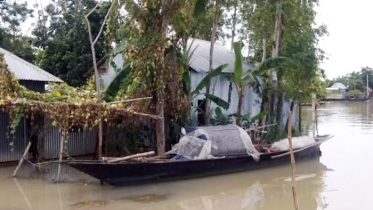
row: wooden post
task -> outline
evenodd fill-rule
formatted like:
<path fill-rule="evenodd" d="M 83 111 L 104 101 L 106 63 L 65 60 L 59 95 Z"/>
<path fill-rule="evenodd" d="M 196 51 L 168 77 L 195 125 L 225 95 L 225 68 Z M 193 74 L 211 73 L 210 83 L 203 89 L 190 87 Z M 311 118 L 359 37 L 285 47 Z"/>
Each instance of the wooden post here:
<path fill-rule="evenodd" d="M 367 77 L 366 78 L 367 82 L 366 86 L 367 84 L 367 98 L 369 98 L 369 88 L 368 75 L 368 71 L 367 73 Z"/>
<path fill-rule="evenodd" d="M 112 3 L 106 15 L 97 37 L 93 41 L 90 23 L 88 18 L 97 8 L 101 3 L 99 2 L 85 17 L 85 19 L 87 23 L 89 35 L 89 39 L 91 44 L 91 50 L 92 54 L 93 64 L 95 75 L 96 90 L 97 92 L 98 102 L 99 106 L 101 103 L 101 90 L 99 76 L 96 60 L 95 47 L 94 47 L 98 40 L 102 32 L 109 15 L 109 14 L 112 9 L 115 2 L 116 1 L 112 1 Z M 99 130 L 98 133 L 99 137 L 98 148 L 98 158 L 100 159 L 102 156 L 102 129 L 103 131 L 102 124 L 102 119 L 100 119 L 98 126 Z M 100 118 L 102 112 L 101 107 L 100 105 L 98 109 L 98 111 Z"/>
<path fill-rule="evenodd" d="M 316 136 L 320 135 L 319 134 L 318 131 L 318 127 L 317 112 L 317 104 L 315 107 L 315 124 Z"/>
<path fill-rule="evenodd" d="M 19 163 L 16 168 L 13 174 L 13 177 L 15 177 L 19 169 L 27 155 L 31 146 L 31 141 L 30 141 L 27 146 L 22 157 L 19 162 Z"/>
<path fill-rule="evenodd" d="M 302 135 L 302 115 L 301 117 L 302 113 L 302 106 L 301 101 L 298 106 L 298 116 L 299 114 L 298 118 L 298 122 L 299 120 L 298 124 L 299 128 L 298 126 L 299 134 Z"/>
<path fill-rule="evenodd" d="M 291 109 L 289 109 L 288 120 L 288 133 L 289 147 L 291 160 L 292 176 L 292 189 L 294 205 L 295 210 L 298 210 L 298 204 L 295 186 L 296 188 L 295 179 L 295 160 L 293 148 L 292 143 L 292 113 Z"/>
<path fill-rule="evenodd" d="M 57 177 L 57 181 L 60 181 L 61 166 L 62 158 L 63 160 L 64 146 L 65 134 L 66 134 L 65 130 L 62 130 L 61 132 L 60 147 L 59 159 Z"/>
<path fill-rule="evenodd" d="M 161 102 L 157 101 L 156 110 L 157 110 L 157 114 L 159 114 L 162 119 L 156 121 L 156 132 L 157 150 L 157 154 L 159 155 L 163 155 L 161 154 L 165 153 L 165 139 L 164 120 L 164 108 L 162 100 Z"/>
<path fill-rule="evenodd" d="M 315 108 L 316 94 L 312 93 L 312 132 L 314 139 L 316 136 L 315 131 L 316 117 Z"/>

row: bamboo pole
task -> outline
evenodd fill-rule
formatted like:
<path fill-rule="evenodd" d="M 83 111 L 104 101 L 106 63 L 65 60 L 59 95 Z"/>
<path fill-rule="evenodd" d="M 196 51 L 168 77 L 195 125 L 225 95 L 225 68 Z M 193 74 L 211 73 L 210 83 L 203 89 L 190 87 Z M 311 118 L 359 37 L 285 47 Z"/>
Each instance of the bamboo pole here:
<path fill-rule="evenodd" d="M 112 3 L 106 15 L 102 25 L 101 24 L 100 30 L 98 34 L 94 40 L 93 40 L 90 23 L 88 18 L 97 8 L 101 3 L 98 3 L 86 16 L 85 14 L 85 19 L 87 23 L 89 35 L 89 39 L 91 44 L 91 50 L 92 54 L 93 64 L 95 74 L 96 92 L 97 90 L 98 104 L 100 105 L 101 103 L 101 90 L 99 78 L 99 74 L 98 72 L 96 59 L 95 46 L 102 32 L 109 15 L 109 14 L 112 9 L 115 2 L 116 1 L 112 1 Z M 103 136 L 102 132 L 103 132 L 102 120 L 100 119 L 99 123 L 98 124 L 99 131 L 98 136 L 99 134 L 98 151 L 98 158 L 100 159 L 102 156 L 102 146 Z M 99 116 L 101 117 L 101 107 L 100 106 L 98 108 Z"/>
<path fill-rule="evenodd" d="M 315 106 L 316 96 L 313 92 L 312 95 L 312 132 L 314 139 L 316 136 L 315 129 L 316 129 L 315 125 L 316 121 L 315 118 L 316 120 Z"/>
<path fill-rule="evenodd" d="M 23 155 L 22 156 L 22 157 L 19 162 L 19 163 L 16 168 L 13 174 L 13 177 L 15 177 L 19 169 L 23 163 L 23 162 L 26 157 L 27 153 L 28 153 L 31 146 L 31 141 L 30 141 L 27 146 L 25 150 Z"/>
<path fill-rule="evenodd" d="M 154 98 L 152 97 L 145 97 L 143 98 L 128 99 L 127 100 L 117 101 L 107 103 L 107 104 L 111 104 L 124 103 L 143 100 L 149 100 Z"/>
<path fill-rule="evenodd" d="M 298 204 L 296 192 L 295 186 L 296 188 L 295 179 L 295 160 L 293 148 L 292 143 L 292 112 L 289 108 L 288 121 L 288 135 L 290 154 L 291 159 L 292 177 L 292 189 L 294 205 L 294 209 L 297 210 L 298 210 Z"/>
<path fill-rule="evenodd" d="M 64 149 L 63 150 L 64 146 L 64 140 L 65 130 L 63 130 L 61 134 L 60 145 L 59 161 L 58 168 L 57 177 L 57 181 L 60 181 L 61 165 L 63 157 Z"/>
<path fill-rule="evenodd" d="M 108 163 L 116 163 L 132 159 L 140 157 L 146 157 L 150 156 L 155 155 L 155 152 L 153 151 L 150 152 L 142 153 L 137 154 L 124 157 L 110 160 L 108 160 Z"/>
<path fill-rule="evenodd" d="M 317 111 L 317 106 L 315 106 L 315 124 L 316 136 L 318 136 L 319 135 L 318 128 Z"/>

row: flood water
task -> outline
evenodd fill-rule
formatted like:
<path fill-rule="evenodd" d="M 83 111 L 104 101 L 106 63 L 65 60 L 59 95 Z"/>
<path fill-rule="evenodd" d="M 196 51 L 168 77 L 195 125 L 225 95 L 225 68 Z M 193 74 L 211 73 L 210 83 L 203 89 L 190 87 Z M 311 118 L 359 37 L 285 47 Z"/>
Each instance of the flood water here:
<path fill-rule="evenodd" d="M 101 186 L 97 181 L 80 175 L 81 182 L 75 183 L 54 184 L 50 180 L 54 178 L 52 174 L 47 179 L 31 178 L 10 178 L 15 167 L 0 168 L 0 210 L 25 210 L 32 209 L 43 210 L 84 209 L 110 210 L 114 209 L 127 210 L 275 210 L 286 210 L 293 209 L 291 182 L 291 165 L 235 174 L 142 186 L 124 187 Z M 297 181 L 296 185 L 300 209 L 305 210 L 314 210 L 318 209 L 337 210 L 355 209 L 364 210 L 373 209 L 373 200 L 371 194 L 373 187 L 373 166 L 370 151 L 373 145 L 373 99 L 369 102 L 329 102 L 318 109 L 318 131 L 320 135 L 332 133 L 336 136 L 321 146 L 322 156 L 319 160 L 300 162 L 296 164 Z M 309 127 L 311 116 L 310 107 L 303 107 L 303 118 L 305 127 Z M 69 180 L 69 169 L 65 169 L 65 179 Z M 20 173 L 27 177 L 28 171 L 24 169 Z"/>

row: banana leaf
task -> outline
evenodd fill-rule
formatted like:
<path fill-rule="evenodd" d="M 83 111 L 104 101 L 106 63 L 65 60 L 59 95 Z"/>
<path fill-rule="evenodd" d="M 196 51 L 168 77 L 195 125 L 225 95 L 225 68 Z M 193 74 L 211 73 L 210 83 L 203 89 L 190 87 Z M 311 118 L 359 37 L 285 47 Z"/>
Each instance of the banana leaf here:
<path fill-rule="evenodd" d="M 130 76 L 131 72 L 131 68 L 129 64 L 128 64 L 120 71 L 109 85 L 104 94 L 102 99 L 107 102 L 112 102 L 117 95 L 120 90 L 121 89 L 123 84 L 125 84 Z"/>
<path fill-rule="evenodd" d="M 198 95 L 202 89 L 209 85 L 213 78 L 221 75 L 223 70 L 228 66 L 228 64 L 224 64 L 220 66 L 219 67 L 212 71 L 200 82 L 196 88 L 192 93 L 192 95 Z"/>

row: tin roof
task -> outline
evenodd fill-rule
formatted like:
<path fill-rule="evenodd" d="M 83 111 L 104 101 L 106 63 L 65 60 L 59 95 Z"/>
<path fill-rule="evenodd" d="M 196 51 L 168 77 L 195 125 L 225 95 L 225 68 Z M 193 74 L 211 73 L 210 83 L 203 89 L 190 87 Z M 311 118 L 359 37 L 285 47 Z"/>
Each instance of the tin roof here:
<path fill-rule="evenodd" d="M 330 90 L 337 90 L 341 89 L 344 90 L 348 88 L 343 84 L 338 82 L 336 83 L 335 83 L 331 86 L 325 89 Z"/>
<path fill-rule="evenodd" d="M 0 48 L 0 53 L 2 53 L 10 71 L 15 74 L 16 78 L 19 80 L 30 80 L 34 81 L 53 82 L 63 82 L 62 80 L 57 77 L 34 65 L 24 60 L 13 54 L 2 48 Z"/>
<path fill-rule="evenodd" d="M 212 42 L 198 39 L 194 39 L 194 41 L 191 37 L 188 41 L 188 48 L 192 43 L 192 47 L 190 49 L 190 53 L 193 53 L 190 63 L 190 67 L 197 72 L 208 72 L 209 68 L 210 48 L 210 43 Z M 234 73 L 234 67 L 235 57 L 234 52 L 230 50 L 223 45 L 215 43 L 214 48 L 213 59 L 213 63 L 212 67 L 214 69 L 224 64 L 228 64 L 228 67 L 222 72 L 229 73 Z M 243 63 L 244 70 L 250 69 L 254 68 L 252 66 L 246 63 Z"/>

